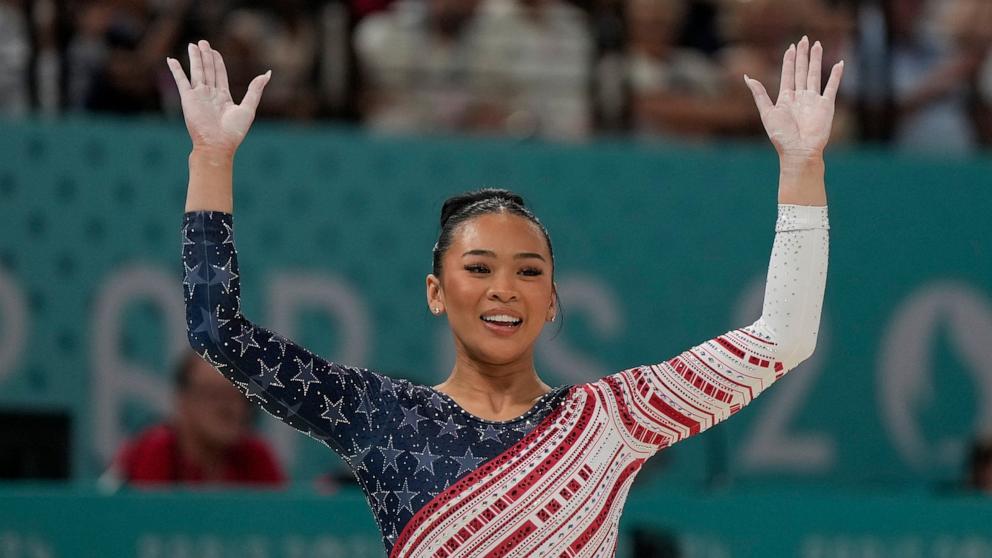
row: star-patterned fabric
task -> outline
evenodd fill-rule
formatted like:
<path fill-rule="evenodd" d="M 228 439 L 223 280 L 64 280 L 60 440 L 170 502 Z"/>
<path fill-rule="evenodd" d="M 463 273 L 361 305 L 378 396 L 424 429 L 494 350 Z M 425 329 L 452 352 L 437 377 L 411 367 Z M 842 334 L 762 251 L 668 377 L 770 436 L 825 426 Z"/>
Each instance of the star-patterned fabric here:
<path fill-rule="evenodd" d="M 231 214 L 202 211 L 185 213 L 182 227 L 184 282 L 189 340 L 194 349 L 267 412 L 332 449 L 350 466 L 363 489 L 390 556 L 609 556 L 615 552 L 619 518 L 631 482 L 645 459 L 676 442 L 703 431 L 736 412 L 813 352 L 825 285 L 828 221 L 825 207 L 780 205 L 762 316 L 755 324 L 725 333 L 662 363 L 628 369 L 587 384 L 559 387 L 544 395 L 528 412 L 510 421 L 488 421 L 471 415 L 448 396 L 433 389 L 365 369 L 329 362 L 241 315 L 239 277 Z"/>

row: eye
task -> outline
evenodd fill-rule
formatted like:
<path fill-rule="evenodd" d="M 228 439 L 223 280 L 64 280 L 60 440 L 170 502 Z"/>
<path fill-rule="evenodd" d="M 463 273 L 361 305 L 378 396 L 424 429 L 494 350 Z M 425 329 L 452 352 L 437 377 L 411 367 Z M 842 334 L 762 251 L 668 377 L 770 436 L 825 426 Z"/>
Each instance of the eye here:
<path fill-rule="evenodd" d="M 534 277 L 539 276 L 543 274 L 543 270 L 537 268 L 531 267 L 521 269 L 520 273 L 526 276 L 530 277 Z"/>
<path fill-rule="evenodd" d="M 487 266 L 480 264 L 469 264 L 463 268 L 472 273 L 487 273 L 489 270 Z"/>

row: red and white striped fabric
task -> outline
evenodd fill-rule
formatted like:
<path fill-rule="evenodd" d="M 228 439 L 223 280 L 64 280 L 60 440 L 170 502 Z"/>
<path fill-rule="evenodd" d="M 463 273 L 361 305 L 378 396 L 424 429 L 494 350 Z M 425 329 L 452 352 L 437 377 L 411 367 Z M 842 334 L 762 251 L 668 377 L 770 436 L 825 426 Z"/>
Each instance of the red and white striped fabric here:
<path fill-rule="evenodd" d="M 631 368 L 591 383 L 573 386 L 562 404 L 516 444 L 451 485 L 417 511 L 395 541 L 390 557 L 495 557 L 530 556 L 579 557 L 614 556 L 622 508 L 635 475 L 648 457 L 676 442 L 699 433 L 734 414 L 813 352 L 821 311 L 827 263 L 827 219 L 825 207 L 780 205 L 776 231 L 798 233 L 776 236 L 761 317 L 752 325 L 731 331 L 696 346 L 661 364 Z"/>
<path fill-rule="evenodd" d="M 613 555 L 616 544 L 620 514 L 631 483 L 644 461 L 659 450 L 700 432 L 738 411 L 787 369 L 777 357 L 777 345 L 745 329 L 736 330 L 698 346 L 662 364 L 629 369 L 596 382 L 572 387 L 564 403 L 515 445 L 450 486 L 416 513 L 394 544 L 392 557 L 528 556 L 584 557 Z"/>

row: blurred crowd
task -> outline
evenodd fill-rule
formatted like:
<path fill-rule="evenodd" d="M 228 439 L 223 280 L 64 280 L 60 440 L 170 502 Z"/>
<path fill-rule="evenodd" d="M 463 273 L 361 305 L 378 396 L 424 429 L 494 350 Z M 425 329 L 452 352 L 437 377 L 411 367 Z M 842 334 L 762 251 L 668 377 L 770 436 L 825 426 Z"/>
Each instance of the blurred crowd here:
<path fill-rule="evenodd" d="M 579 141 L 593 136 L 620 135 L 679 142 L 764 135 L 742 75 L 746 72 L 777 92 L 782 51 L 805 33 L 824 44 L 824 70 L 845 59 L 846 72 L 834 127 L 834 142 L 888 143 L 902 149 L 961 154 L 992 144 L 992 0 L 535 0 L 173 0 L 0 0 L 0 113 L 58 115 L 82 111 L 179 115 L 178 97 L 164 60 L 167 55 L 186 61 L 185 44 L 204 37 L 224 55 L 236 99 L 253 76 L 272 68 L 273 76 L 260 108 L 260 117 L 300 121 L 333 120 L 357 123 L 383 133 L 469 133 Z"/>

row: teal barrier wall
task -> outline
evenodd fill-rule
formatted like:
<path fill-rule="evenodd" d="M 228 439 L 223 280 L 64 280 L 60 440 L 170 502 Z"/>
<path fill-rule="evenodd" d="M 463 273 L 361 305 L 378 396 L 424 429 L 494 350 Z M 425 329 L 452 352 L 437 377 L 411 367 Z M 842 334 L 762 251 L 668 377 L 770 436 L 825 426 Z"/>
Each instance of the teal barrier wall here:
<path fill-rule="evenodd" d="M 446 325 L 428 313 L 423 295 L 440 204 L 449 194 L 487 184 L 518 189 L 547 224 L 555 243 L 566 320 L 560 336 L 540 342 L 537 367 L 550 383 L 580 382 L 637 364 L 664 360 L 694 344 L 758 318 L 776 211 L 776 160 L 769 146 L 682 148 L 616 143 L 571 147 L 474 140 L 377 139 L 351 132 L 258 126 L 241 150 L 236 165 L 236 221 L 246 315 L 331 358 L 433 383 L 451 370 L 451 346 Z M 728 423 L 673 448 L 650 462 L 638 485 L 792 482 L 852 486 L 905 486 L 949 481 L 959 476 L 964 445 L 972 432 L 992 426 L 992 196 L 990 159 L 949 161 L 836 151 L 828 155 L 832 256 L 817 354 Z M 125 435 L 159 417 L 169 406 L 168 367 L 185 345 L 179 267 L 179 224 L 183 208 L 189 141 L 180 123 L 73 121 L 57 123 L 4 123 L 0 147 L 0 406 L 66 409 L 74 416 L 75 476 L 94 479 Z M 298 480 L 341 466 L 325 448 L 266 420 L 262 423 Z"/>
<path fill-rule="evenodd" d="M 383 550 L 364 499 L 355 492 L 320 498 L 311 495 L 131 493 L 110 497 L 61 491 L 5 489 L 0 496 L 0 558 L 361 558 L 382 557 Z M 635 531 L 658 547 L 665 541 L 677 550 L 679 558 L 979 558 L 992 556 L 992 501 L 972 499 L 941 499 L 919 496 L 885 497 L 806 492 L 790 493 L 775 492 L 762 494 L 708 495 L 689 493 L 663 494 L 649 498 L 631 496 L 621 526 L 618 558 L 633 556 Z"/>

